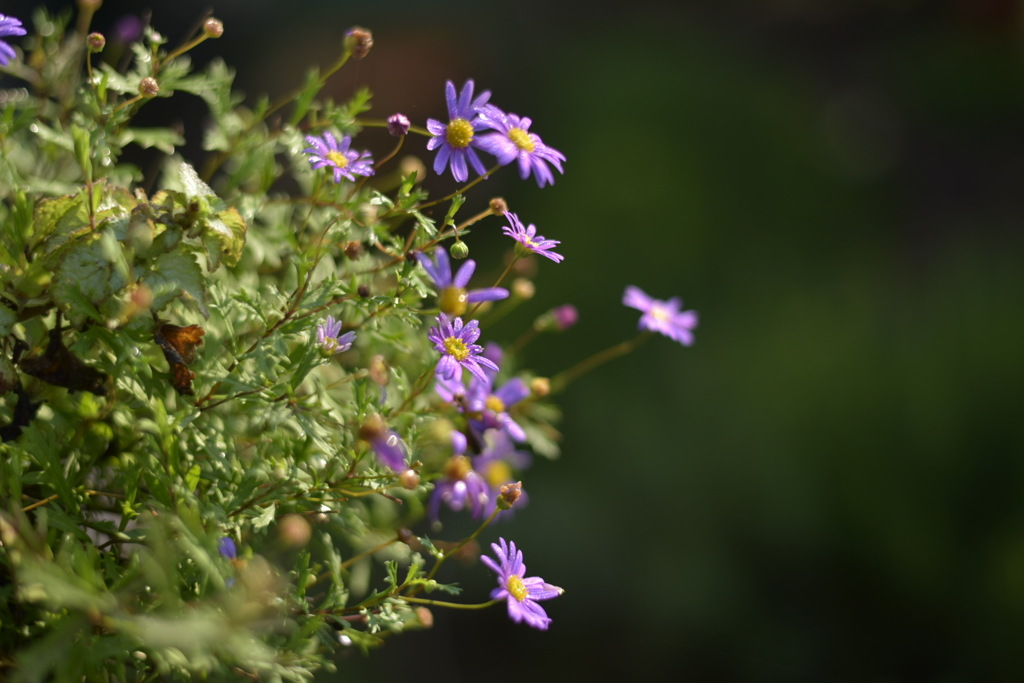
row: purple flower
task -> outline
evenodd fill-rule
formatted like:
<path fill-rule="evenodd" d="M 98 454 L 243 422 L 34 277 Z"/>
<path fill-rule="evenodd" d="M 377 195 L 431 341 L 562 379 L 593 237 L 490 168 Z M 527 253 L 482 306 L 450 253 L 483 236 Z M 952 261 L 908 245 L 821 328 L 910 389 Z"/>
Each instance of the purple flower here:
<path fill-rule="evenodd" d="M 479 148 L 495 156 L 499 164 L 506 165 L 517 160 L 521 178 L 526 180 L 532 172 L 540 188 L 555 181 L 548 163 L 563 174 L 562 163 L 566 157 L 557 150 L 544 144 L 539 136 L 528 131 L 532 122 L 530 118 L 505 113 L 493 105 L 487 105 L 483 112 L 483 123 L 497 132 L 480 136 Z"/>
<path fill-rule="evenodd" d="M 470 423 L 480 435 L 488 429 L 498 429 L 519 442 L 526 441 L 526 434 L 520 425 L 514 421 L 507 409 L 530 395 L 530 390 L 521 378 L 513 378 L 495 390 L 491 377 L 481 380 L 474 378 L 470 383 L 464 402 L 466 412 L 471 418 Z"/>
<path fill-rule="evenodd" d="M 495 600 L 506 598 L 509 617 L 516 622 L 525 622 L 530 626 L 545 631 L 552 621 L 538 602 L 560 596 L 565 592 L 562 588 L 549 584 L 539 577 L 525 577 L 526 570 L 521 551 L 517 549 L 514 542 L 508 543 L 501 537 L 500 545 L 492 543 L 491 547 L 497 557 L 496 561 L 485 555 L 480 556 L 481 561 L 498 575 L 498 588 L 492 590 L 490 597 Z"/>
<path fill-rule="evenodd" d="M 221 555 L 226 558 L 232 560 L 237 558 L 237 550 L 235 542 L 229 536 L 223 536 L 218 543 L 218 550 Z"/>
<path fill-rule="evenodd" d="M 479 175 L 483 175 L 486 170 L 474 147 L 480 147 L 480 142 L 474 135 L 486 127 L 481 114 L 490 96 L 490 91 L 485 91 L 477 97 L 473 98 L 474 84 L 472 80 L 467 80 L 457 98 L 454 85 L 450 80 L 446 84 L 446 99 L 450 123 L 445 124 L 435 119 L 428 119 L 426 127 L 433 136 L 428 142 L 427 150 L 439 149 L 434 161 L 434 171 L 441 175 L 449 165 L 455 179 L 461 183 L 468 179 L 467 161 Z"/>
<path fill-rule="evenodd" d="M 394 472 L 399 473 L 407 469 L 406 460 L 407 451 L 404 443 L 395 431 L 388 429 L 381 436 L 371 440 L 370 444 L 376 455 L 381 462 Z"/>
<path fill-rule="evenodd" d="M 503 233 L 511 237 L 521 245 L 520 249 L 525 253 L 532 252 L 545 257 L 557 263 L 563 260 L 564 256 L 551 251 L 561 242 L 556 240 L 549 240 L 540 235 L 537 235 L 535 226 L 531 225 L 526 229 L 516 215 L 510 212 L 505 212 L 506 219 L 510 221 L 511 225 L 502 228 Z"/>
<path fill-rule="evenodd" d="M 436 375 L 443 379 L 459 378 L 462 367 L 482 380 L 486 380 L 484 368 L 497 372 L 498 366 L 485 357 L 481 356 L 482 347 L 475 343 L 480 335 L 478 321 L 474 320 L 464 324 L 459 316 L 452 320 L 443 312 L 437 316 L 438 325 L 430 330 L 428 338 L 442 355 L 436 369 Z"/>
<path fill-rule="evenodd" d="M 325 131 L 321 137 L 307 136 L 305 141 L 312 146 L 302 151 L 307 155 L 312 168 L 317 169 L 325 167 L 333 167 L 333 178 L 335 183 L 340 183 L 343 177 L 351 181 L 355 181 L 355 176 L 369 176 L 374 174 L 372 159 L 367 151 L 359 152 L 350 149 L 351 138 L 344 135 L 339 143 L 329 131 Z"/>
<path fill-rule="evenodd" d="M 469 258 L 453 276 L 448 255 L 443 248 L 437 248 L 434 262 L 425 254 L 417 252 L 417 259 L 433 280 L 438 290 L 437 300 L 440 310 L 450 315 L 460 316 L 465 313 L 470 303 L 506 299 L 509 295 L 508 290 L 500 287 L 493 287 L 468 291 L 466 286 L 475 270 L 476 262 Z"/>
<path fill-rule="evenodd" d="M 692 331 L 698 324 L 698 314 L 694 311 L 680 311 L 683 302 L 678 296 L 665 301 L 654 299 L 635 286 L 626 286 L 622 302 L 625 305 L 642 311 L 643 315 L 639 321 L 638 328 L 659 333 L 687 346 L 694 344 L 694 337 Z"/>
<path fill-rule="evenodd" d="M 428 504 L 428 517 L 435 526 L 439 521 L 440 506 L 443 502 L 448 508 L 458 512 L 467 507 L 475 519 L 481 517 L 489 500 L 490 490 L 486 481 L 475 471 L 469 458 L 461 454 L 455 454 L 445 465 L 443 478 L 437 481 Z"/>
<path fill-rule="evenodd" d="M 318 326 L 317 331 L 317 342 L 327 354 L 335 354 L 343 352 L 349 349 L 356 338 L 355 332 L 351 331 L 339 336 L 342 325 L 341 321 L 335 319 L 329 315 L 324 323 Z"/>
<path fill-rule="evenodd" d="M 15 36 L 21 36 L 26 34 L 26 30 L 23 27 L 21 20 L 0 13 L 0 37 Z M 6 66 L 15 58 L 16 54 L 13 48 L 4 41 L 0 40 L 0 66 Z"/>

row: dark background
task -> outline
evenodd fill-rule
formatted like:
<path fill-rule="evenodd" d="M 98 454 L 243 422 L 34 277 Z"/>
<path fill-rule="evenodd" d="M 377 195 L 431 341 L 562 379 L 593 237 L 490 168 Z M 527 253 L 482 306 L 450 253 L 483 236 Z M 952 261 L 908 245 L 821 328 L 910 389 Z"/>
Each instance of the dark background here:
<path fill-rule="evenodd" d="M 564 264 L 538 263 L 537 297 L 529 312 L 506 320 L 492 332 L 507 341 L 546 307 L 572 301 L 581 311 L 578 327 L 530 346 L 525 364 L 549 375 L 634 333 L 638 313 L 619 304 L 626 283 L 660 298 L 679 295 L 702 315 L 694 348 L 659 339 L 580 380 L 563 395 L 564 454 L 557 462 L 538 461 L 524 479 L 532 500 L 513 520 L 484 534 L 512 536 L 525 551 L 528 570 L 566 588 L 566 595 L 545 605 L 555 621 L 547 634 L 510 623 L 501 608 L 482 613 L 437 613 L 434 629 L 397 638 L 367 659 L 356 652 L 339 662 L 341 679 L 548 680 L 676 675 L 690 681 L 1019 681 L 1024 674 L 1024 432 L 1022 425 L 1024 146 L 1024 11 L 1016 0 L 680 2 L 579 3 L 559 2 L 239 2 L 192 2 L 106 2 L 94 25 L 103 30 L 124 13 L 151 6 L 154 25 L 178 44 L 208 5 L 226 23 L 225 37 L 195 51 L 199 60 L 219 53 L 238 69 L 238 84 L 250 96 L 284 94 L 299 84 L 308 65 L 333 63 L 344 29 L 357 24 L 373 30 L 377 46 L 366 60 L 334 77 L 329 90 L 339 100 L 361 84 L 372 88 L 378 117 L 400 109 L 421 126 L 428 116 L 443 117 L 443 81 L 474 78 L 500 107 L 535 119 L 533 130 L 567 155 L 566 174 L 542 191 L 507 168 L 471 198 L 467 213 L 498 193 L 543 234 L 563 241 Z M 452 574 L 475 600 L 493 586 L 493 575 L 480 566 Z M 500 244 L 482 228 L 469 242 L 481 265 Z M 455 189 L 449 177 L 436 183 L 437 192 Z M 3 11 L 28 19 L 18 2 Z"/>

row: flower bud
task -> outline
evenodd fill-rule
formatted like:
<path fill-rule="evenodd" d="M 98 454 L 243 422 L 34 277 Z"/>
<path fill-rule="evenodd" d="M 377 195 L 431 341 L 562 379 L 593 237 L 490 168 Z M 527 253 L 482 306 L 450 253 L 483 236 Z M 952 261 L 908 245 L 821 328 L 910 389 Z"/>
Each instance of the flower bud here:
<path fill-rule="evenodd" d="M 363 249 L 362 244 L 357 241 L 350 241 L 345 244 L 344 251 L 345 255 L 350 259 L 356 259 L 362 255 Z"/>
<path fill-rule="evenodd" d="M 149 77 L 144 77 L 139 83 L 139 92 L 143 97 L 150 98 L 155 97 L 159 92 L 159 85 L 155 78 Z"/>
<path fill-rule="evenodd" d="M 359 438 L 369 442 L 383 437 L 387 429 L 386 424 L 381 416 L 377 414 L 372 414 L 366 418 L 359 428 L 358 433 Z"/>
<path fill-rule="evenodd" d="M 345 50 L 350 53 L 354 59 L 360 60 L 366 57 L 373 46 L 373 39 L 372 34 L 369 30 L 359 27 L 354 27 L 346 33 L 344 44 Z"/>
<path fill-rule="evenodd" d="M 216 18 L 210 17 L 203 23 L 203 31 L 206 36 L 210 38 L 218 38 L 222 36 L 224 31 L 223 23 Z"/>
<path fill-rule="evenodd" d="M 371 291 L 369 287 L 364 284 L 360 284 L 357 288 L 357 294 L 363 298 L 367 298 L 371 296 Z"/>
<path fill-rule="evenodd" d="M 530 390 L 533 395 L 537 397 L 545 397 L 549 395 L 551 390 L 550 379 L 545 377 L 536 377 L 531 380 L 529 384 Z"/>
<path fill-rule="evenodd" d="M 534 323 L 534 328 L 538 331 L 564 331 L 575 325 L 578 319 L 578 313 L 575 307 L 570 304 L 564 304 L 548 311 L 537 318 Z"/>
<path fill-rule="evenodd" d="M 420 485 L 420 476 L 414 469 L 409 469 L 402 472 L 399 476 L 399 480 L 404 489 L 410 490 L 414 490 Z"/>
<path fill-rule="evenodd" d="M 91 53 L 99 53 L 104 49 L 106 42 L 105 36 L 101 33 L 93 32 L 86 37 L 86 43 L 88 48 Z"/>
<path fill-rule="evenodd" d="M 493 214 L 498 215 L 504 215 L 508 210 L 508 206 L 505 200 L 500 197 L 495 197 L 490 200 L 489 207 Z"/>
<path fill-rule="evenodd" d="M 399 137 L 405 136 L 409 131 L 411 124 L 409 119 L 403 113 L 395 113 L 388 117 L 387 122 L 387 127 L 389 132 L 392 136 Z"/>
<path fill-rule="evenodd" d="M 434 623 L 433 613 L 426 607 L 420 606 L 415 609 L 414 612 L 419 623 L 423 628 L 431 628 Z"/>
<path fill-rule="evenodd" d="M 301 515 L 295 513 L 291 513 L 284 516 L 279 523 L 279 537 L 283 544 L 289 547 L 296 548 L 305 547 L 310 541 L 312 530 L 308 521 Z"/>
<path fill-rule="evenodd" d="M 384 357 L 382 354 L 376 354 L 371 359 L 368 370 L 369 376 L 373 382 L 382 387 L 386 386 L 389 382 L 389 369 Z"/>
<path fill-rule="evenodd" d="M 530 280 L 525 278 L 516 278 L 512 284 L 512 294 L 516 299 L 527 300 L 532 299 L 535 294 L 536 290 L 534 283 Z"/>
<path fill-rule="evenodd" d="M 496 503 L 498 508 L 502 510 L 507 510 L 512 508 L 519 499 L 522 494 L 522 481 L 506 484 L 500 487 L 499 494 Z"/>
<path fill-rule="evenodd" d="M 456 240 L 451 246 L 449 250 L 449 255 L 453 258 L 459 260 L 465 259 L 469 254 L 469 248 L 467 244 L 460 240 Z"/>

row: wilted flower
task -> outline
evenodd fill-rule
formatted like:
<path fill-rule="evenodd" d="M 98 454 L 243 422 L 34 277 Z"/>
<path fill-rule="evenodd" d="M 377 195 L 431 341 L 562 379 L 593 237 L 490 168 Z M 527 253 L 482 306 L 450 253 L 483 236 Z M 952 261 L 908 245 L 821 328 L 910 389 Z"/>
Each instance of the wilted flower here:
<path fill-rule="evenodd" d="M 497 561 L 485 555 L 480 556 L 481 562 L 498 575 L 498 588 L 493 589 L 490 595 L 493 600 L 506 599 L 509 617 L 516 622 L 524 622 L 537 629 L 546 630 L 552 621 L 537 602 L 557 597 L 565 593 L 562 588 L 549 584 L 539 577 L 525 577 L 526 569 L 521 551 L 517 549 L 514 542 L 508 543 L 501 537 L 500 545 L 492 543 L 491 547 L 497 557 Z"/>
<path fill-rule="evenodd" d="M 639 329 L 656 332 L 687 346 L 695 343 L 692 331 L 698 324 L 698 314 L 694 311 L 680 311 L 683 302 L 678 296 L 665 301 L 654 299 L 635 286 L 627 286 L 622 301 L 624 305 L 640 310 L 643 314 L 638 325 Z"/>
<path fill-rule="evenodd" d="M 351 181 L 355 181 L 355 176 L 369 176 L 374 174 L 371 157 L 368 152 L 357 152 L 350 149 L 351 140 L 350 136 L 343 136 L 339 143 L 329 131 L 325 131 L 321 137 L 307 136 L 304 140 L 312 146 L 302 151 L 307 155 L 312 168 L 316 169 L 327 167 L 333 168 L 333 178 L 335 183 L 340 183 L 343 177 Z"/>

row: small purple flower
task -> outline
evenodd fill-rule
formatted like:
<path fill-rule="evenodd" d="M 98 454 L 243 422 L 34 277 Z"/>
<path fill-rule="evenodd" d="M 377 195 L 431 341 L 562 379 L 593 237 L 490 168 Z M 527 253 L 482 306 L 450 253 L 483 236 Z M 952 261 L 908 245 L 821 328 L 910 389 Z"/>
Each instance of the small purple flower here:
<path fill-rule="evenodd" d="M 527 469 L 532 461 L 532 455 L 527 451 L 516 450 L 515 445 L 507 433 L 496 430 L 488 430 L 483 438 L 485 444 L 481 454 L 473 458 L 473 466 L 487 484 L 489 488 L 488 502 L 483 515 L 490 515 L 498 505 L 502 486 L 516 481 L 515 473 Z M 526 492 L 520 491 L 518 508 L 526 505 L 528 498 Z M 507 510 L 502 510 L 498 516 L 510 514 Z"/>
<path fill-rule="evenodd" d="M 496 390 L 490 377 L 483 380 L 475 378 L 470 382 L 465 399 L 465 410 L 471 418 L 470 425 L 480 434 L 489 429 L 498 429 L 519 442 L 526 441 L 526 434 L 522 428 L 509 414 L 508 408 L 530 396 L 530 390 L 521 378 L 513 378 Z"/>
<path fill-rule="evenodd" d="M 15 36 L 22 36 L 26 34 L 26 30 L 23 26 L 21 20 L 0 13 L 0 37 Z M 0 66 L 6 66 L 15 58 L 16 54 L 13 48 L 4 41 L 0 40 Z"/>
<path fill-rule="evenodd" d="M 481 555 L 481 562 L 498 575 L 498 588 L 493 589 L 490 595 L 493 600 L 506 598 L 509 617 L 516 622 L 524 622 L 531 626 L 540 630 L 547 630 L 552 621 L 538 602 L 560 596 L 565 592 L 562 588 L 549 584 L 539 577 L 525 577 L 526 569 L 521 551 L 517 549 L 514 542 L 507 543 L 502 537 L 499 545 L 492 543 L 491 547 L 497 557 L 496 561 L 485 555 Z"/>
<path fill-rule="evenodd" d="M 461 454 L 456 454 L 444 465 L 443 478 L 436 481 L 428 506 L 428 517 L 435 526 L 439 523 L 440 507 L 442 503 L 455 512 L 468 508 L 474 518 L 481 518 L 489 501 L 490 489 L 486 481 L 475 471 L 469 458 Z"/>
<path fill-rule="evenodd" d="M 467 80 L 457 98 L 454 84 L 448 80 L 446 84 L 446 100 L 450 123 L 445 124 L 435 119 L 428 119 L 426 127 L 433 136 L 428 142 L 427 150 L 439 149 L 433 167 L 435 172 L 441 175 L 449 165 L 455 179 L 461 183 L 468 179 L 467 161 L 478 174 L 482 175 L 487 171 L 474 147 L 480 147 L 480 142 L 474 135 L 486 127 L 481 114 L 490 96 L 490 91 L 485 91 L 473 99 L 474 84 L 473 80 Z"/>
<path fill-rule="evenodd" d="M 307 155 L 312 168 L 316 169 L 327 167 L 333 167 L 333 178 L 335 183 L 340 183 L 343 177 L 351 181 L 355 181 L 355 176 L 369 176 L 374 174 L 373 162 L 368 152 L 357 152 L 350 149 L 351 140 L 350 136 L 343 136 L 339 143 L 329 131 L 325 131 L 321 137 L 307 136 L 305 141 L 312 146 L 302 151 Z"/>
<path fill-rule="evenodd" d="M 481 354 L 483 350 L 481 346 L 475 343 L 480 335 L 478 321 L 474 320 L 464 324 L 460 317 L 450 318 L 443 312 L 437 316 L 438 325 L 430 330 L 428 338 L 442 355 L 436 369 L 436 375 L 443 379 L 458 378 L 461 374 L 461 369 L 465 368 L 472 374 L 482 380 L 486 380 L 484 368 L 497 372 L 499 367 Z"/>
<path fill-rule="evenodd" d="M 405 136 L 408 132 L 411 126 L 410 120 L 403 113 L 395 113 L 387 118 L 387 129 L 392 136 L 401 137 Z"/>
<path fill-rule="evenodd" d="M 557 263 L 563 260 L 564 256 L 552 251 L 561 241 L 545 239 L 542 235 L 537 235 L 535 226 L 531 224 L 527 229 L 513 212 L 505 212 L 506 219 L 512 224 L 502 228 L 503 233 L 511 237 L 519 243 L 523 255 L 530 252 L 543 256 Z"/>
<path fill-rule="evenodd" d="M 225 536 L 218 541 L 218 552 L 227 559 L 232 560 L 237 558 L 237 548 L 235 543 L 232 538 Z"/>
<path fill-rule="evenodd" d="M 326 354 L 335 354 L 343 352 L 350 348 L 356 337 L 355 331 L 351 331 L 339 336 L 342 326 L 341 320 L 335 320 L 332 316 L 328 315 L 326 321 L 317 327 L 317 342 Z"/>
<path fill-rule="evenodd" d="M 381 462 L 394 472 L 399 473 L 407 469 L 406 459 L 407 449 L 397 432 L 389 429 L 384 432 L 382 436 L 371 440 L 370 444 L 376 455 Z"/>
<path fill-rule="evenodd" d="M 639 329 L 656 332 L 687 346 L 694 344 L 694 337 L 692 330 L 698 325 L 698 315 L 696 311 L 680 311 L 683 301 L 677 296 L 666 301 L 656 300 L 635 286 L 626 286 L 622 302 L 626 306 L 642 311 L 643 315 L 638 324 Z"/>
<path fill-rule="evenodd" d="M 509 291 L 499 286 L 468 291 L 466 287 L 475 270 L 476 262 L 471 259 L 466 260 L 453 277 L 448 255 L 443 248 L 438 248 L 433 262 L 426 254 L 417 253 L 417 259 L 433 280 L 438 290 L 437 298 L 440 309 L 447 314 L 457 316 L 464 314 L 471 303 L 500 300 L 509 297 Z"/>
<path fill-rule="evenodd" d="M 563 173 L 562 164 L 566 159 L 562 153 L 544 144 L 539 136 L 529 131 L 532 122 L 530 118 L 504 112 L 492 105 L 487 105 L 483 112 L 483 123 L 497 132 L 480 135 L 479 148 L 495 156 L 499 164 L 506 165 L 517 160 L 521 178 L 526 180 L 532 172 L 540 188 L 554 183 L 554 176 L 548 164 L 554 167 L 559 173 Z"/>

